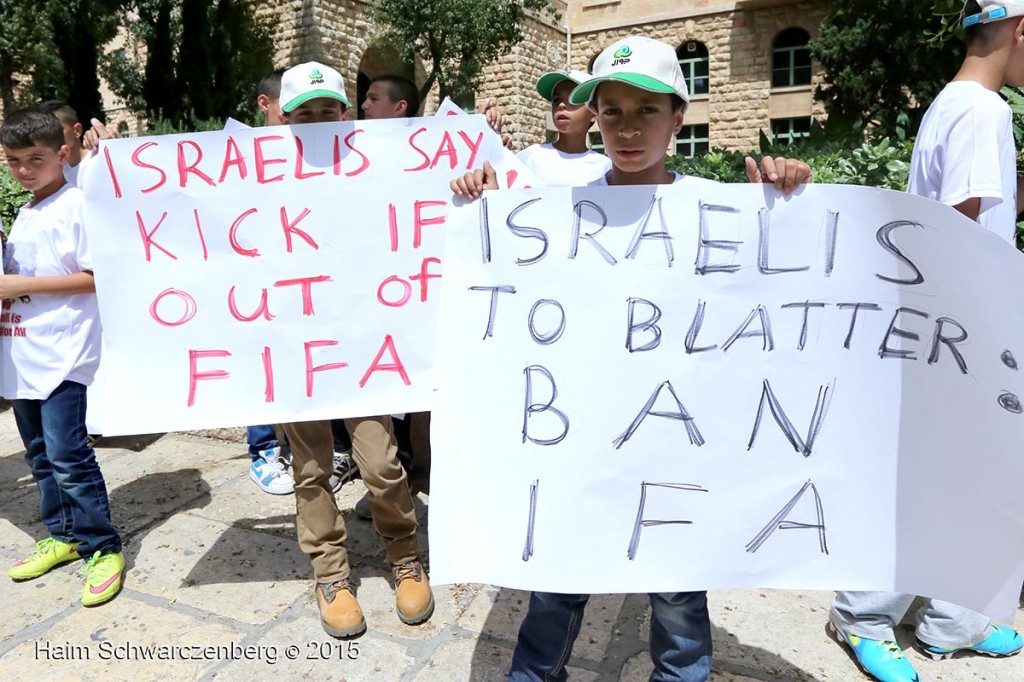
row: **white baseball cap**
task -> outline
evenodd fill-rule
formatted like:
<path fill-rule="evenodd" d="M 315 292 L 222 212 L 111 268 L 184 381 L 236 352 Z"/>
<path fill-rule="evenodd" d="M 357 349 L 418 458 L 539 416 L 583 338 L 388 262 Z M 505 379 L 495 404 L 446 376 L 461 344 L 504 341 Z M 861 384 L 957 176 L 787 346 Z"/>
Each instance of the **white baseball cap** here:
<path fill-rule="evenodd" d="M 548 101 L 552 100 L 555 88 L 562 82 L 567 81 L 571 82 L 576 86 L 590 79 L 591 75 L 585 71 L 571 70 L 550 72 L 542 75 L 538 81 L 536 87 L 538 94 Z"/>
<path fill-rule="evenodd" d="M 302 104 L 314 98 L 326 97 L 340 101 L 347 107 L 352 107 L 345 94 L 343 78 L 339 72 L 332 68 L 315 61 L 311 61 L 289 68 L 282 76 L 280 95 L 281 108 L 283 112 L 289 113 Z"/>
<path fill-rule="evenodd" d="M 689 102 L 688 88 L 674 49 L 668 44 L 643 36 L 631 36 L 619 40 L 601 52 L 594 62 L 591 78 L 574 89 L 570 96 L 570 102 L 574 104 L 591 103 L 598 85 L 606 81 L 620 81 L 650 92 L 678 95 L 685 104 Z"/>
<path fill-rule="evenodd" d="M 981 10 L 978 14 L 965 15 L 963 21 L 963 27 L 967 28 L 973 25 L 988 23 L 1016 16 L 1024 16 L 1024 0 L 976 0 Z"/>

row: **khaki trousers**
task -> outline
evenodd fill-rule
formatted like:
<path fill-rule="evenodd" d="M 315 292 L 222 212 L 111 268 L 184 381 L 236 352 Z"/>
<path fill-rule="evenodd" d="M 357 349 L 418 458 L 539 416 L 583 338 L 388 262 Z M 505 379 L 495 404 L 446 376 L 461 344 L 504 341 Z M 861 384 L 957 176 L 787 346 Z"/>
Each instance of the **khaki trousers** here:
<path fill-rule="evenodd" d="M 288 423 L 281 426 L 291 444 L 295 487 L 297 536 L 300 548 L 310 557 L 317 582 L 333 582 L 348 578 L 350 570 L 344 543 L 347 537 L 344 521 L 329 483 L 333 468 L 333 439 L 330 421 Z M 390 416 L 345 419 L 353 443 L 352 454 L 371 497 L 370 504 L 375 529 L 383 539 L 388 563 L 399 564 L 418 558 L 417 523 L 405 472 L 397 458 L 397 450 Z"/>

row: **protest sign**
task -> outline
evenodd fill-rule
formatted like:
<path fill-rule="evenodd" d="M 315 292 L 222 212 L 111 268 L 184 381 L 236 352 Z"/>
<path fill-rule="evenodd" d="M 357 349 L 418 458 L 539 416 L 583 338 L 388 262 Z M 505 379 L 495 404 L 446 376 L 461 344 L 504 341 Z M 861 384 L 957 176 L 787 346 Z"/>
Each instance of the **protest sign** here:
<path fill-rule="evenodd" d="M 1024 536 L 1021 495 L 1024 377 L 1015 358 L 1024 359 L 1024 303 L 1013 293 L 1024 289 L 1023 256 L 993 234 L 936 202 L 884 190 L 812 185 L 785 199 L 770 187 L 697 183 L 657 187 L 607 187 L 495 192 L 450 214 L 438 352 L 439 391 L 432 422 L 434 452 L 430 522 L 432 577 L 436 583 L 477 582 L 556 592 L 648 592 L 743 587 L 894 590 L 944 598 L 1004 618 L 1012 614 L 1020 587 Z"/>
<path fill-rule="evenodd" d="M 86 179 L 87 219 L 104 331 L 102 433 L 112 435 L 393 413 L 427 409 L 430 397 L 436 311 L 450 179 L 506 152 L 480 115 L 272 127 L 108 141 Z"/>

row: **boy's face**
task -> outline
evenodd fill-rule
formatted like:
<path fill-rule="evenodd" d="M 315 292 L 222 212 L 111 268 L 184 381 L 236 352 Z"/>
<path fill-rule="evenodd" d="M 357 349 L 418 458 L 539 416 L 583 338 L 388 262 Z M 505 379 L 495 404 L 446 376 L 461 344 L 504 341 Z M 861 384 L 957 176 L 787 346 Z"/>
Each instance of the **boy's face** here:
<path fill-rule="evenodd" d="M 384 119 L 399 118 L 404 116 L 404 108 L 400 106 L 405 100 L 394 102 L 391 98 L 387 83 L 378 81 L 371 84 L 367 92 L 366 97 L 362 105 L 362 109 L 365 119 Z"/>
<path fill-rule="evenodd" d="M 601 132 L 606 152 L 616 169 L 625 173 L 641 173 L 645 171 L 663 171 L 668 146 L 683 125 L 684 107 L 673 109 L 673 98 L 667 94 L 649 92 L 621 82 L 607 81 L 599 84 L 596 96 L 597 123 Z"/>
<path fill-rule="evenodd" d="M 258 106 L 263 114 L 265 126 L 282 125 L 287 123 L 281 110 L 280 105 L 279 98 L 270 98 L 268 95 L 262 94 L 257 97 Z"/>
<path fill-rule="evenodd" d="M 290 112 L 284 114 L 287 124 L 293 124 L 327 122 L 334 122 L 347 120 L 347 108 L 338 100 L 327 97 L 317 97 L 301 104 Z"/>
<path fill-rule="evenodd" d="M 594 120 L 594 114 L 584 105 L 574 105 L 569 103 L 569 95 L 575 87 L 575 82 L 564 80 L 557 84 L 552 93 L 551 108 L 553 123 L 560 134 L 582 134 L 589 130 Z"/>
<path fill-rule="evenodd" d="M 67 145 L 62 145 L 58 151 L 49 147 L 34 145 L 26 148 L 14 149 L 6 146 L 2 147 L 8 167 L 15 178 L 23 187 L 37 195 L 47 196 L 64 184 L 63 165 L 68 162 L 69 150 Z"/>

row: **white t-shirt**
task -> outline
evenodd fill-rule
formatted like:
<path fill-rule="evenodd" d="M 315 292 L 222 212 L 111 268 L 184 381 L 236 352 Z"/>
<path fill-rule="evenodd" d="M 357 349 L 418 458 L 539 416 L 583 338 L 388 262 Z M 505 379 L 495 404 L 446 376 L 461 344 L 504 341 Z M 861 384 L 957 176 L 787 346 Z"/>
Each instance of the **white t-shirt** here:
<path fill-rule="evenodd" d="M 518 153 L 517 157 L 541 180 L 544 186 L 558 187 L 565 186 L 584 186 L 608 172 L 613 167 L 608 157 L 591 150 L 581 153 L 570 154 L 559 151 L 550 143 L 532 145 Z"/>
<path fill-rule="evenodd" d="M 83 184 L 83 176 L 82 171 L 92 160 L 95 155 L 91 153 L 83 151 L 82 157 L 79 163 L 75 167 L 68 164 L 63 165 L 63 172 L 66 182 L 70 185 L 82 188 Z"/>
<path fill-rule="evenodd" d="M 1013 243 L 1017 215 L 1015 146 L 1012 130 L 1010 107 L 998 94 L 973 81 L 955 81 L 947 84 L 927 110 L 916 139 L 911 164 L 908 192 L 929 198 L 954 206 L 972 198 L 982 198 L 978 223 Z"/>
<path fill-rule="evenodd" d="M 100 322 L 95 294 L 56 295 L 34 295 L 4 303 L 0 312 L 0 394 L 9 399 L 46 399 L 65 379 L 86 385 L 92 383 L 100 358 Z M 75 274 L 93 268 L 83 225 L 84 195 L 77 187 L 66 184 L 61 190 L 34 206 L 27 204 L 21 209 L 12 227 L 3 255 L 4 274 L 43 276 Z"/>
<path fill-rule="evenodd" d="M 718 181 L 705 178 L 701 178 L 682 174 L 673 171 L 674 179 L 671 184 L 705 184 L 718 185 Z M 589 183 L 590 186 L 608 186 L 607 174 L 604 174 L 597 179 Z"/>

